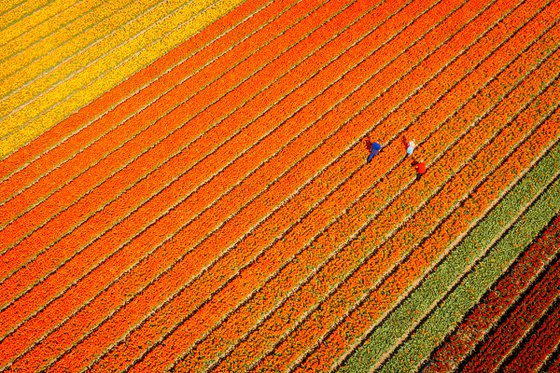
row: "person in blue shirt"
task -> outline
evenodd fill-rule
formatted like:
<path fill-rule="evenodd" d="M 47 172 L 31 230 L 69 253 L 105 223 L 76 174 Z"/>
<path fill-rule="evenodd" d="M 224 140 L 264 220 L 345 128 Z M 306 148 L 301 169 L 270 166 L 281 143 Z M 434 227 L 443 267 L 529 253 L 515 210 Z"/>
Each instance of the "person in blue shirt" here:
<path fill-rule="evenodd" d="M 374 142 L 371 144 L 370 153 L 367 159 L 368 164 L 376 155 L 378 155 L 381 149 L 381 145 L 377 142 Z"/>

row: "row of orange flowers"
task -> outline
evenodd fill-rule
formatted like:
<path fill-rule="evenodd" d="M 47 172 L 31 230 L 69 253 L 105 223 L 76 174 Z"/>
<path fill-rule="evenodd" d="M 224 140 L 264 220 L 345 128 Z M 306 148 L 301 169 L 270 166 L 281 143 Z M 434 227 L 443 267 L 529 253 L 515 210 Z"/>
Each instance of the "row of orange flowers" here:
<path fill-rule="evenodd" d="M 49 256 L 45 260 L 46 263 L 53 262 L 58 263 L 61 261 L 67 260 L 63 255 L 73 254 L 76 250 L 68 250 L 67 244 L 71 247 L 79 248 L 81 244 L 85 243 L 95 238 L 95 236 L 98 232 L 96 231 L 97 225 L 91 225 L 84 226 L 82 231 L 86 233 L 84 236 L 83 243 L 77 242 L 76 238 L 80 237 L 79 232 L 77 237 L 74 235 L 65 237 L 65 240 L 61 241 L 53 248 L 48 252 Z M 97 241 L 94 247 L 90 247 L 88 251 L 83 255 L 89 255 L 86 262 L 95 264 L 96 260 L 92 260 L 91 255 L 95 255 L 96 258 L 103 257 L 103 254 L 110 250 L 114 249 L 116 244 L 119 243 L 126 242 L 126 234 L 128 230 L 121 231 L 125 237 L 124 238 L 118 234 L 116 235 L 108 236 L 104 237 L 104 240 L 110 240 L 105 242 Z M 35 306 L 38 304 L 44 304 L 49 298 L 44 296 L 43 298 L 44 292 L 39 298 L 28 304 Z M 147 183 L 140 185 L 146 189 L 143 190 L 148 190 L 155 185 Z M 140 193 L 135 195 L 131 193 L 127 194 L 128 197 L 142 195 L 145 195 L 138 190 L 134 190 Z M 162 178 L 164 177 L 163 171 L 157 170 L 156 175 Z M 123 198 L 118 202 L 123 202 L 124 207 L 128 205 L 129 201 Z M 119 213 L 119 209 L 110 209 L 109 207 L 110 212 L 117 215 Z M 59 289 L 61 284 L 58 283 L 58 281 L 50 281 L 52 285 L 56 285 Z M 131 229 L 131 234 L 135 233 L 139 228 Z M 71 277 L 66 281 L 61 283 L 66 284 L 70 280 L 76 277 Z M 157 204 L 155 204 L 155 209 L 161 210 Z M 12 321 L 17 321 L 17 318 L 8 318 Z M 100 218 L 99 222 L 104 223 L 104 218 Z M 61 273 L 62 277 L 67 276 L 67 273 Z M 45 268 L 42 273 L 52 267 L 53 266 Z M 136 255 L 132 255 L 130 259 L 135 259 Z M 110 218 L 112 214 L 109 214 L 105 219 Z M 83 273 L 83 270 L 75 272 L 76 273 Z M 139 222 L 131 221 L 133 225 Z M 79 261 L 78 266 L 84 266 Z M 13 281 L 14 284 L 19 285 L 17 281 Z M 59 290 L 54 290 L 55 295 Z M 165 212 L 165 204 L 162 205 Z M 10 285 L 5 283 L 4 282 L 3 286 Z M 5 292 L 9 294 L 13 294 L 13 292 Z M 98 251 L 93 249 L 101 249 Z M 171 195 L 171 197 L 178 197 Z M 115 205 L 111 205 L 112 208 Z M 35 267 L 36 270 L 39 267 Z M 158 178 L 153 179 L 157 180 Z M 193 184 L 192 188 L 194 188 Z"/>
<path fill-rule="evenodd" d="M 286 148 L 280 157 L 272 165 L 270 171 L 275 168 L 277 169 L 283 165 L 284 167 L 300 157 L 311 147 L 312 148 L 315 141 L 321 138 L 320 128 L 313 128 L 312 132 L 306 134 L 290 145 L 290 148 Z M 235 234 L 242 234 L 249 226 L 243 226 L 239 227 L 237 222 L 233 221 L 227 224 L 232 226 L 231 229 L 224 227 L 220 233 L 222 236 L 222 240 L 218 235 L 218 238 L 213 237 L 211 241 L 205 242 L 203 246 L 197 248 L 197 251 L 201 251 L 210 258 L 213 256 L 209 253 L 209 249 L 214 251 L 225 243 L 227 247 L 227 243 L 231 240 L 227 239 L 228 235 Z M 276 193 L 273 191 L 267 191 L 268 196 L 264 196 L 261 200 L 260 209 L 263 211 L 253 210 L 244 213 L 237 221 L 245 225 L 250 222 L 249 218 L 255 219 L 255 213 L 257 216 L 261 215 L 270 209 L 270 203 L 277 204 L 281 202 L 286 196 L 281 193 L 288 193 L 281 188 L 277 188 L 280 193 Z M 173 274 L 169 274 L 169 278 L 174 278 L 177 276 L 183 277 L 179 271 L 187 271 L 191 270 L 193 264 L 200 266 L 199 262 L 192 263 L 190 260 L 180 263 L 173 268 Z M 267 172 L 263 173 L 259 170 L 260 175 L 257 174 L 254 179 L 255 183 L 251 188 L 243 188 L 243 190 L 254 188 L 258 188 L 258 182 L 263 183 L 263 177 L 269 178 L 272 176 Z M 308 177 L 312 175 L 313 172 L 309 173 L 309 170 L 305 170 L 307 176 L 303 175 L 298 176 L 299 181 L 289 180 L 290 183 L 294 183 L 293 189 Z M 352 87 L 346 83 L 347 87 L 336 92 L 338 94 L 344 94 L 344 91 L 351 91 Z M 302 118 L 309 117 L 309 112 L 313 108 L 309 107 L 302 115 Z M 333 104 L 327 99 L 323 99 L 326 108 Z M 280 136 L 280 144 L 290 138 L 289 137 L 284 140 Z M 293 122 L 297 123 L 300 118 L 295 117 Z M 293 129 L 296 124 L 291 124 L 289 127 Z M 329 125 L 333 126 L 334 124 L 328 121 Z M 200 230 L 198 229 L 194 229 L 194 233 Z M 158 299 L 162 298 L 158 292 Z M 329 76 L 327 72 L 325 72 L 325 76 Z M 265 146 L 266 150 L 271 146 Z M 194 259 L 200 261 L 200 257 Z M 357 56 L 353 56 L 353 58 L 360 58 Z M 162 280 L 164 286 L 166 282 Z M 301 168 L 298 172 L 302 172 Z M 169 289 L 165 289 L 167 293 Z M 99 347 L 95 344 L 95 348 Z M 311 116 L 309 120 L 313 119 Z M 225 235 L 226 240 L 223 239 Z M 271 197 L 274 199 L 271 201 Z M 237 231 L 240 233 L 235 233 Z"/>
<path fill-rule="evenodd" d="M 464 190 L 472 179 L 473 187 L 479 179 L 475 173 L 460 182 L 447 184 L 429 203 L 393 237 L 369 258 L 367 264 L 354 273 L 351 279 L 336 288 L 328 289 L 335 293 L 326 301 L 321 301 L 320 307 L 305 316 L 303 321 L 297 321 L 297 328 L 273 347 L 274 354 L 270 354 L 257 365 L 257 369 L 267 371 L 271 369 L 285 369 L 312 345 L 316 339 L 332 327 L 337 327 L 340 317 L 345 315 L 351 305 L 359 299 L 361 295 L 390 269 L 390 263 L 395 263 L 402 259 L 409 249 L 419 242 L 430 228 L 436 224 L 440 216 L 444 216 Z M 321 345 L 313 362 L 319 361 L 328 368 L 328 362 L 335 358 L 337 349 L 344 349 L 346 338 L 356 337 L 361 329 L 367 326 L 374 315 L 379 314 L 379 308 L 383 308 L 400 294 L 393 288 L 404 289 L 409 282 L 405 281 L 424 267 L 429 261 L 410 260 L 410 265 L 399 267 L 381 289 L 375 291 L 362 310 L 356 312 L 356 317 L 337 333 L 329 338 L 329 342 Z M 359 240 L 352 243 L 345 252 L 347 259 L 338 258 L 329 263 L 330 271 L 325 270 L 307 290 L 307 297 L 301 296 L 301 300 L 312 297 L 316 299 L 330 278 L 343 277 L 339 269 L 350 260 L 351 253 L 361 253 L 378 240 L 372 238 L 381 236 L 391 220 L 398 216 L 404 215 L 414 206 L 420 204 L 422 200 L 414 201 L 419 196 L 423 198 L 432 187 L 416 193 L 403 195 L 404 199 L 396 200 L 393 206 L 395 211 L 387 216 L 387 222 L 370 225 L 363 234 L 370 239 L 364 242 Z M 460 144 L 445 156 L 440 164 L 433 169 L 431 180 L 441 183 L 444 174 L 460 167 L 464 161 L 461 156 L 469 155 L 469 150 L 476 150 L 476 144 L 484 143 L 484 139 L 493 136 L 492 127 L 496 130 L 500 128 L 499 118 L 491 118 L 496 121 L 490 125 L 477 127 L 461 140 Z M 278 313 L 277 322 L 288 317 Z M 495 152 L 487 152 L 487 156 L 494 156 Z M 451 133 L 447 132 L 451 139 L 456 137 Z M 403 281 L 399 281 L 399 276 L 404 276 Z M 259 343 L 264 344 L 265 340 L 260 339 Z M 420 252 L 414 251 L 415 256 Z"/>
<path fill-rule="evenodd" d="M 283 286 L 282 287 L 286 286 L 287 292 L 290 288 L 290 285 L 292 280 L 288 275 L 288 278 L 290 278 L 290 282 L 285 282 L 287 278 L 282 278 L 283 281 L 275 282 L 274 286 L 271 285 L 271 288 L 275 288 L 279 286 Z M 217 342 L 224 339 L 219 337 L 223 336 L 223 334 L 227 334 L 226 332 L 222 333 L 220 332 L 226 330 L 223 326 L 221 326 L 219 332 L 220 330 L 219 336 L 215 336 L 217 337 L 211 339 L 215 342 Z M 404 178 L 407 170 L 410 175 L 411 171 L 407 166 L 403 168 L 404 172 L 405 173 L 396 179 L 402 179 Z M 305 260 L 299 260 L 297 261 L 302 263 L 302 265 L 308 264 L 310 266 L 308 267 L 313 267 L 313 262 L 308 262 Z M 400 146 L 399 144 L 398 148 L 392 148 L 397 154 L 401 153 Z M 321 256 L 317 256 L 316 252 L 310 257 L 315 258 L 321 258 Z M 366 185 L 370 185 L 369 184 L 372 180 L 366 178 Z M 207 345 L 212 345 L 214 344 L 210 342 L 208 343 L 207 344 L 205 340 L 204 344 Z M 344 192 L 348 194 L 351 189 L 350 189 L 346 191 Z M 188 360 L 192 361 L 191 358 L 193 356 L 189 356 Z M 239 317 L 239 319 L 243 319 L 243 317 Z M 398 154 L 393 156 L 398 157 Z M 254 309 L 249 310 L 254 312 Z M 389 185 L 389 181 L 388 183 L 384 185 Z M 206 350 L 204 350 L 204 352 L 209 352 Z M 344 169 L 344 166 L 340 167 Z M 205 353 L 201 353 L 202 356 Z M 379 130 L 381 131 L 379 132 L 385 132 L 383 131 Z M 323 254 L 323 258 L 324 256 L 326 254 Z M 316 260 L 320 260 L 318 259 L 313 259 Z M 288 246 L 292 246 L 291 244 Z M 246 323 L 246 319 L 244 319 L 245 321 Z M 166 339 L 166 343 L 167 345 L 167 341 Z M 243 315 L 247 316 L 246 314 Z M 366 176 L 361 176 L 364 177 Z M 338 230 L 340 229 L 335 229 Z"/>
<path fill-rule="evenodd" d="M 528 248 L 520 258 L 485 296 L 461 323 L 432 354 L 430 358 L 432 362 L 426 371 L 435 372 L 445 372 L 455 368 L 483 337 L 486 333 L 505 311 L 520 295 L 527 287 L 542 268 L 547 265 L 556 253 L 556 248 L 560 243 L 560 217 L 557 217 L 538 240 Z"/>
<path fill-rule="evenodd" d="M 131 258 L 135 258 L 132 254 Z M 256 159 L 259 159 L 259 157 L 256 157 Z M 184 213 L 187 211 L 182 211 Z M 316 135 L 315 138 L 318 138 Z M 262 150 L 264 147 L 261 147 Z M 270 152 L 270 149 L 269 150 Z"/>
<path fill-rule="evenodd" d="M 244 66 L 250 66 L 254 69 L 270 60 L 266 54 L 272 44 L 246 59 L 260 44 L 256 42 L 254 48 L 238 47 L 242 52 L 228 54 L 202 72 L 183 82 L 158 100 L 155 104 L 135 115 L 120 126 L 109 136 L 104 136 L 97 142 L 6 204 L 0 207 L 0 215 L 9 222 L 39 200 L 50 195 L 47 200 L 6 227 L 0 240 L 2 246 L 14 245 L 31 232 L 31 238 L 9 252 L 5 257 L 10 263 L 22 263 L 30 257 L 26 250 L 34 250 L 45 247 L 87 217 L 89 209 L 80 207 L 76 200 L 85 196 L 99 207 L 118 197 L 124 188 L 132 187 L 139 178 L 185 147 L 213 123 L 226 115 L 233 106 L 225 105 L 213 107 L 221 109 L 210 122 L 199 120 L 196 125 L 181 126 L 185 121 L 200 113 L 245 78 Z M 236 66 L 226 74 L 231 79 L 219 79 L 217 84 L 205 90 L 203 94 L 196 94 L 199 87 L 205 87 L 229 69 L 232 65 Z M 194 163 L 196 158 L 189 152 L 190 157 L 183 157 L 181 167 L 186 167 Z M 67 219 L 69 205 L 81 215 L 81 221 L 71 217 Z M 60 222 L 61 228 L 49 220 L 57 214 Z M 295 22 L 288 19 L 286 15 L 282 18 L 289 28 Z M 190 98 L 187 105 L 176 106 L 184 101 L 185 97 Z M 174 84 L 174 80 L 169 80 L 163 90 Z M 229 61 L 238 57 L 244 62 L 238 65 L 239 60 Z M 282 24 L 275 23 L 271 25 L 282 28 Z M 159 146 L 154 149 L 149 148 L 160 142 Z M 246 97 L 239 94 L 238 101 Z M 276 53 L 284 51 L 280 46 Z M 215 139 L 209 146 L 215 147 Z M 97 187 L 94 193 L 86 193 Z M 140 174 L 135 175 L 131 168 Z M 173 159 L 178 163 L 180 157 Z"/>
<path fill-rule="evenodd" d="M 116 203 L 112 204 L 85 225 L 79 226 L 79 230 L 72 235 L 65 238 L 66 241 L 70 240 L 74 250 L 65 249 L 62 255 L 67 255 L 60 257 L 61 254 L 51 248 L 46 256 L 40 257 L 41 260 L 35 261 L 30 265 L 26 275 L 30 275 L 33 277 L 26 277 L 29 284 L 29 278 L 40 278 L 48 270 L 52 270 L 53 266 L 52 263 L 60 263 L 66 261 L 69 255 L 73 254 L 85 243 L 95 237 L 99 230 L 107 227 L 111 223 L 118 222 L 123 215 L 127 214 L 129 209 L 134 207 L 151 196 L 156 191 L 161 189 L 162 187 L 159 183 L 164 185 L 177 176 L 176 173 L 182 170 L 181 166 L 186 168 L 185 163 L 189 164 L 187 158 L 187 153 L 183 157 L 179 157 L 168 163 L 151 174 L 150 178 L 141 180 L 142 182 L 135 184 L 135 188 L 127 193 L 120 195 Z M 99 203 L 99 194 L 97 191 L 89 195 L 87 201 L 91 201 L 94 205 L 88 209 L 84 202 L 74 205 L 72 209 L 67 211 L 67 214 L 60 216 L 58 221 L 76 223 L 79 219 L 80 215 L 76 216 L 69 215 L 73 213 L 83 214 L 88 211 L 98 208 L 95 203 Z M 185 186 L 181 185 L 179 190 L 176 182 L 174 191 L 172 187 L 165 191 L 169 200 L 164 204 L 162 200 L 163 196 L 157 196 L 160 200 L 152 203 L 158 212 L 174 204 L 181 194 L 181 192 L 185 193 Z M 120 185 L 126 177 L 112 179 L 115 183 L 109 182 L 103 185 L 103 190 L 110 189 L 120 190 L 124 186 Z M 146 162 L 139 162 L 135 172 L 140 174 L 145 171 L 143 166 L 147 167 Z M 41 271 L 37 271 L 41 261 L 51 264 Z M 195 189 L 196 185 L 196 180 L 189 180 L 191 185 L 189 190 Z M 135 175 L 128 167 L 124 176 Z M 134 229 L 130 229 L 129 235 L 136 233 L 140 228 Z M 64 242 L 58 242 L 56 247 L 62 247 Z M 11 289 L 10 294 L 17 293 L 16 289 Z M 80 243 L 75 241 L 77 237 L 81 239 Z M 159 157 L 152 157 L 151 160 L 155 159 L 159 161 Z M 110 244 L 108 248 L 115 249 Z M 14 277 L 13 283 L 18 283 Z M 164 150 L 160 154 L 167 154 Z M 123 233 L 123 242 L 126 238 Z M 183 175 L 183 180 L 187 177 Z M 140 177 L 139 174 L 134 177 Z M 202 152 L 203 149 L 198 149 Z"/>

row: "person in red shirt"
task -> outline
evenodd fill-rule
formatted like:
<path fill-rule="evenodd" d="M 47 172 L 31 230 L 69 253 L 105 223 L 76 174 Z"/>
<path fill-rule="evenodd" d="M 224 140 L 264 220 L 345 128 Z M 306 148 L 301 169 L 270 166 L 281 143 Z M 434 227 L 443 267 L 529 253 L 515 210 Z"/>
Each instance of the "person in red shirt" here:
<path fill-rule="evenodd" d="M 426 173 L 426 163 L 424 162 L 419 162 L 415 160 L 412 164 L 414 167 L 416 171 L 416 177 L 418 181 L 420 179 L 422 175 Z"/>

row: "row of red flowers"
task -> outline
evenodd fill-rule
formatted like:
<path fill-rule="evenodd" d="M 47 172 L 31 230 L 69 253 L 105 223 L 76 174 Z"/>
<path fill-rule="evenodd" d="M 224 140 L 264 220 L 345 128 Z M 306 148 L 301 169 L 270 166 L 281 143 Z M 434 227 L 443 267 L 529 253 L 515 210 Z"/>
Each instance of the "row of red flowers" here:
<path fill-rule="evenodd" d="M 531 245 L 527 251 L 514 264 L 492 289 L 446 339 L 444 343 L 435 350 L 430 358 L 432 362 L 427 370 L 433 372 L 441 372 L 450 370 L 456 367 L 459 363 L 474 347 L 477 343 L 505 311 L 519 296 L 530 283 L 534 276 L 552 259 L 560 240 L 560 217 L 558 217 L 547 229 L 537 242 Z"/>
<path fill-rule="evenodd" d="M 481 345 L 477 346 L 475 353 L 466 360 L 461 366 L 467 372 L 482 371 L 490 371 L 497 368 L 501 362 L 511 351 L 525 334 L 543 315 L 546 311 L 554 302 L 558 295 L 558 290 L 560 286 L 560 261 L 556 260 L 552 266 L 548 268 L 543 277 L 535 284 L 531 288 L 528 292 L 519 299 L 517 303 L 507 315 L 499 320 L 499 324 L 496 327 L 484 340 Z"/>
<path fill-rule="evenodd" d="M 546 314 L 539 322 L 540 324 L 523 343 L 502 365 L 505 372 L 535 371 L 542 367 L 545 372 L 546 370 L 544 364 L 558 346 L 560 341 L 560 335 L 557 330 L 560 330 L 560 305 L 557 298 L 555 303 L 551 304 Z M 558 292 L 558 286 L 555 291 Z"/>
<path fill-rule="evenodd" d="M 558 330 L 560 330 L 560 303 L 557 298 L 554 304 L 550 306 L 545 316 L 540 321 L 540 325 L 523 343 L 519 350 L 516 350 L 513 356 L 502 365 L 505 372 L 535 371 L 541 368 L 546 372 L 546 367 L 541 366 L 545 363 L 547 359 L 559 345 L 560 337 Z M 558 285 L 555 290 L 558 294 Z"/>

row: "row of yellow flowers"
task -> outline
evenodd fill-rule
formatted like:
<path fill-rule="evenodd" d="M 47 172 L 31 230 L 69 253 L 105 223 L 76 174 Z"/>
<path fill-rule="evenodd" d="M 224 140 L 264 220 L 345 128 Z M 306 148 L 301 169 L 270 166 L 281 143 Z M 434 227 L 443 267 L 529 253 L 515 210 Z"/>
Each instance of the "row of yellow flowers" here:
<path fill-rule="evenodd" d="M 47 52 L 37 45 L 28 53 L 20 53 L 2 62 L 6 72 L 0 95 L 0 114 L 3 124 L 0 134 L 0 158 L 4 157 L 17 148 L 67 117 L 72 113 L 178 45 L 206 25 L 238 4 L 240 0 L 223 0 L 215 2 L 208 0 L 185 3 L 181 1 L 160 2 L 147 0 L 142 2 L 136 2 L 126 11 L 117 12 L 104 22 L 91 27 L 91 22 L 87 31 L 73 37 L 56 49 Z M 35 61 L 25 60 L 38 50 L 43 56 L 32 57 Z M 24 33 L 18 38 L 26 38 Z"/>

